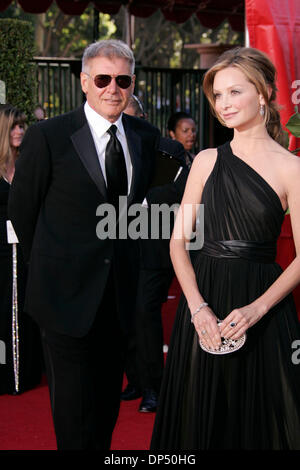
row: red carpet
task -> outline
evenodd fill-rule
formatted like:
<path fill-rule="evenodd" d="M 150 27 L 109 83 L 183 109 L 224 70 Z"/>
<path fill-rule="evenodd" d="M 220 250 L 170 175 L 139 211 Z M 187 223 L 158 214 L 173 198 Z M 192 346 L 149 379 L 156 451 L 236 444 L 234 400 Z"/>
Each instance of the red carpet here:
<path fill-rule="evenodd" d="M 18 396 L 4 395 L 0 397 L 0 450 L 56 450 L 56 444 L 51 415 L 48 388 L 45 379 L 42 384 L 33 390 L 24 393 Z M 147 450 L 149 447 L 155 415 L 154 413 L 142 413 L 138 412 L 138 408 L 140 400 L 136 400 L 129 402 L 122 402 L 119 418 L 114 432 L 111 450 Z"/>
<path fill-rule="evenodd" d="M 56 444 L 51 415 L 48 388 L 45 379 L 40 386 L 32 390 L 17 396 L 5 395 L 0 396 L 0 450 L 56 450 Z M 121 402 L 120 415 L 114 432 L 111 450 L 145 450 L 149 449 L 155 415 L 154 413 L 139 413 L 138 408 L 140 399 L 129 402 Z M 172 325 L 180 293 L 180 289 L 175 279 L 169 291 L 169 301 L 164 305 L 162 315 L 164 331 L 164 344 L 169 344 Z"/>
<path fill-rule="evenodd" d="M 51 450 L 56 449 L 56 444 L 52 422 L 48 389 L 45 379 L 41 386 L 17 396 L 5 395 L 0 396 L 0 450 Z"/>

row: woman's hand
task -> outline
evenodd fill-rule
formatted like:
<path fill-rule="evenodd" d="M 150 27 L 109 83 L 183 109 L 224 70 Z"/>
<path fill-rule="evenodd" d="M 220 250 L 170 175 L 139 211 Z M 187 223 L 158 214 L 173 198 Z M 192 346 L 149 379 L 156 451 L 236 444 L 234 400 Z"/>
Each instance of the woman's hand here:
<path fill-rule="evenodd" d="M 220 326 L 220 330 L 221 336 L 227 339 L 231 339 L 236 340 L 240 338 L 247 330 L 249 328 L 259 321 L 266 312 L 262 312 L 262 309 L 253 303 L 245 306 L 241 308 L 234 309 L 222 322 Z"/>
<path fill-rule="evenodd" d="M 206 347 L 212 349 L 218 349 L 221 344 L 221 339 L 220 330 L 217 323 L 217 319 L 212 310 L 207 306 L 202 308 L 194 317 L 193 322 L 197 333 L 199 337 Z"/>

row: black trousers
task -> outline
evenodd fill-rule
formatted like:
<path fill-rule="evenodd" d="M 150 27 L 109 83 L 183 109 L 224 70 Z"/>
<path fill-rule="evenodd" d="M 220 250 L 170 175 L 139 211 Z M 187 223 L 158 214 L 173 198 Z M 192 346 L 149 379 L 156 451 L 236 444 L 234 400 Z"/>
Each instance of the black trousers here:
<path fill-rule="evenodd" d="M 52 412 L 58 448 L 60 450 L 109 450 L 111 442 L 112 434 L 119 413 L 120 397 L 124 368 L 124 338 L 120 328 L 114 300 L 116 296 L 111 279 L 93 325 L 86 336 L 77 338 L 64 335 L 45 329 L 41 329 L 50 395 Z"/>
<path fill-rule="evenodd" d="M 140 273 L 137 299 L 135 329 L 134 333 L 129 339 L 127 347 L 125 371 L 129 382 L 141 390 L 148 388 L 153 389 L 159 392 L 164 369 L 163 342 L 163 330 L 161 313 L 162 305 L 167 299 L 169 289 L 174 276 L 174 272 L 172 268 L 166 269 L 141 270 Z"/>

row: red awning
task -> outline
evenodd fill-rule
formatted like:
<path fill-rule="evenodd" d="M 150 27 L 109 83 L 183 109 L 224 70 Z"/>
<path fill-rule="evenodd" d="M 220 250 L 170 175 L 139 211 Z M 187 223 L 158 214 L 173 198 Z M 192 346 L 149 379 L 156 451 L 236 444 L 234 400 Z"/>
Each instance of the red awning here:
<path fill-rule="evenodd" d="M 300 45 L 300 4 L 299 0 L 278 0 L 274 1 L 266 0 L 246 0 L 246 5 L 247 25 L 249 33 L 250 45 L 267 53 L 274 63 L 276 67 L 278 75 L 277 85 L 278 91 L 278 102 L 280 106 L 281 120 L 283 124 L 286 124 L 291 115 L 295 112 L 295 104 L 299 105 L 298 101 L 294 95 L 295 89 L 293 85 L 297 86 L 300 72 L 300 57 L 299 53 Z M 292 262 L 296 255 L 291 222 L 290 214 L 285 214 L 280 236 L 277 243 L 277 254 L 276 261 L 284 270 Z M 300 321 L 300 286 L 298 285 L 293 292 L 299 319 Z M 298 147 L 300 141 L 291 136 L 290 143 L 290 149 Z"/>
<path fill-rule="evenodd" d="M 81 15 L 87 7 L 91 3 L 101 12 L 111 14 L 116 14 L 122 5 L 127 5 L 131 14 L 138 17 L 147 17 L 153 14 L 156 10 L 160 9 L 167 20 L 182 23 L 189 19 L 194 13 L 203 25 L 208 28 L 216 28 L 223 21 L 227 18 L 233 30 L 244 31 L 244 0 L 143 0 L 94 0 L 92 2 L 85 0 L 56 0 L 57 5 L 65 14 L 74 15 Z M 19 0 L 18 2 L 25 12 L 35 14 L 42 13 L 48 10 L 54 0 Z M 0 0 L 0 11 L 4 11 L 12 2 L 12 0 Z"/>

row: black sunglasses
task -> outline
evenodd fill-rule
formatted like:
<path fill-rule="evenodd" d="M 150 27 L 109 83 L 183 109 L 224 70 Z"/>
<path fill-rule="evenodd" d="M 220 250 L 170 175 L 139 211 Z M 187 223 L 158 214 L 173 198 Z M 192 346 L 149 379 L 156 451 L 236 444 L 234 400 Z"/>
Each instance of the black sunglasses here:
<path fill-rule="evenodd" d="M 110 84 L 112 79 L 115 78 L 117 84 L 119 88 L 125 89 L 129 88 L 132 82 L 132 77 L 128 75 L 119 75 L 114 77 L 109 75 L 103 74 L 99 74 L 94 77 L 92 77 L 88 74 L 86 73 L 89 77 L 93 79 L 96 87 L 100 88 L 104 88 Z"/>

